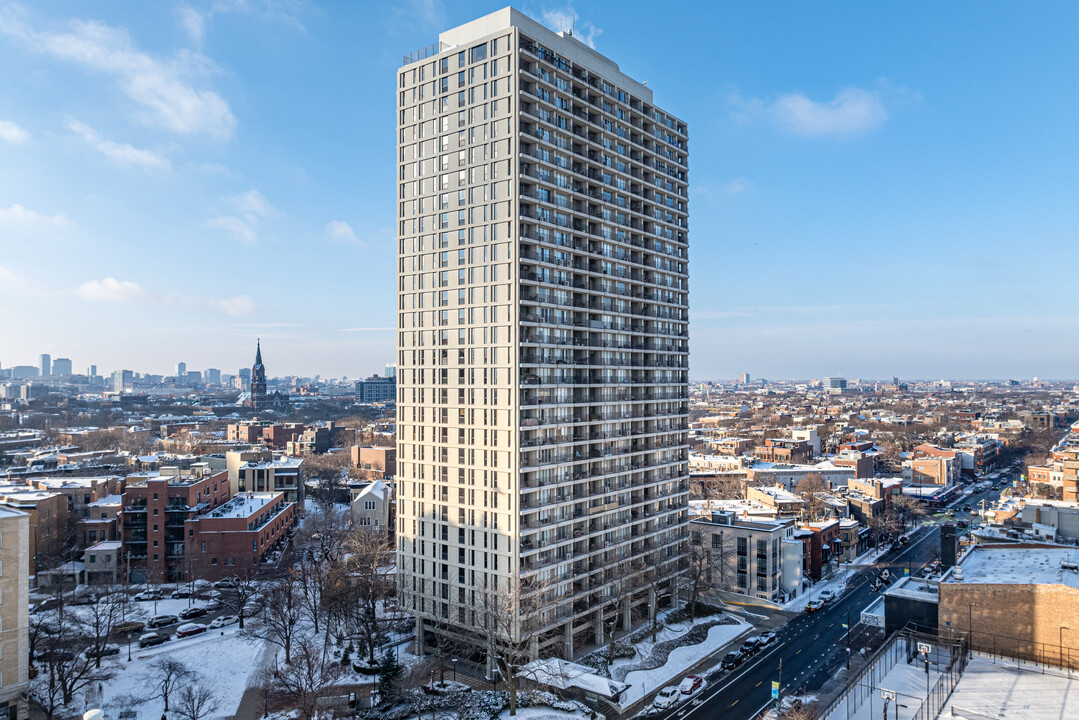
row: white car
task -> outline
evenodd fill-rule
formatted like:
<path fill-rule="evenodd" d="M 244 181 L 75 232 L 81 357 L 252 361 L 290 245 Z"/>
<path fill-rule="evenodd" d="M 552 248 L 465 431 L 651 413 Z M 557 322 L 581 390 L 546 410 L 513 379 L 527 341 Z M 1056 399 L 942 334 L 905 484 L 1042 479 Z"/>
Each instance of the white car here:
<path fill-rule="evenodd" d="M 678 702 L 680 695 L 680 689 L 676 686 L 669 686 L 662 689 L 657 695 L 654 701 L 654 706 L 660 709 L 666 709 L 672 707 Z"/>
<path fill-rule="evenodd" d="M 825 590 L 820 593 L 819 598 L 822 602 L 831 602 L 836 598 L 835 593 L 831 590 Z"/>
<path fill-rule="evenodd" d="M 218 629 L 238 622 L 238 617 L 235 615 L 222 615 L 212 620 L 209 625 L 209 629 Z"/>

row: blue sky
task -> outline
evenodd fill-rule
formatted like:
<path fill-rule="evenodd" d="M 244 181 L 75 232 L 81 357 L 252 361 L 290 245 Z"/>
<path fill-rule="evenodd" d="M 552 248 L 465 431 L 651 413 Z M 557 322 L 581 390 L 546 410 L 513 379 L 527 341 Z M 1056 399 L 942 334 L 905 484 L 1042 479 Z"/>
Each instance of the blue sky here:
<path fill-rule="evenodd" d="M 744 370 L 762 377 L 1076 377 L 1079 324 L 1073 298 L 1079 218 L 1078 4 L 1042 3 L 1035 14 L 1024 3 L 711 2 L 656 4 L 640 2 L 546 3 L 529 0 L 516 6 L 558 30 L 566 25 L 655 90 L 657 103 L 688 121 L 690 132 L 692 377 L 729 378 Z M 310 2 L 303 0 L 209 0 L 205 2 L 0 2 L 0 349 L 0 364 L 32 364 L 40 351 L 71 358 L 75 366 L 169 372 L 179 359 L 194 369 L 248 366 L 259 336 L 270 374 L 367 375 L 393 359 L 394 74 L 403 54 L 437 41 L 437 33 L 503 6 L 500 2 Z"/>

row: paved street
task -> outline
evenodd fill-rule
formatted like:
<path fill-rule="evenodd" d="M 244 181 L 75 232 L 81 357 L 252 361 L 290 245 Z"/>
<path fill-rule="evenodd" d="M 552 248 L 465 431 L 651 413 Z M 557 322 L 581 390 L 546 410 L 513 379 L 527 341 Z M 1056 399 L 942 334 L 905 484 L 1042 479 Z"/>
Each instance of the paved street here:
<path fill-rule="evenodd" d="M 778 630 L 776 643 L 732 672 L 716 670 L 706 676 L 710 684 L 699 696 L 660 716 L 674 720 L 715 718 L 725 720 L 751 720 L 770 703 L 771 681 L 780 681 L 782 695 L 813 693 L 835 674 L 844 662 L 845 630 L 843 626 L 849 616 L 852 627 L 858 623 L 861 611 L 878 595 L 868 584 L 880 567 L 889 567 L 895 575 L 902 576 L 904 568 L 918 569 L 934 559 L 939 551 L 939 525 L 946 517 L 941 513 L 929 516 L 922 527 L 912 533 L 912 540 L 908 545 L 886 554 L 876 566 L 864 569 L 853 577 L 840 597 L 815 613 L 802 613 Z M 999 498 L 999 491 L 986 490 L 957 500 L 956 506 L 977 505 L 984 498 L 987 502 Z M 1001 478 L 1002 483 L 1011 478 Z"/>

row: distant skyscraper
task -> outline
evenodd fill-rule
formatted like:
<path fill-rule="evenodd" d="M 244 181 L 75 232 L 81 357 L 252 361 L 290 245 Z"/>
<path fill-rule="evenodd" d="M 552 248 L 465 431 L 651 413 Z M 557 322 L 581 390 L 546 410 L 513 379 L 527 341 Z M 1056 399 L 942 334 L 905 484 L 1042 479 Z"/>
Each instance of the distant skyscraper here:
<path fill-rule="evenodd" d="M 542 586 L 543 628 L 529 639 L 513 636 L 535 655 L 568 655 L 604 640 L 614 621 L 638 622 L 677 589 L 688 541 L 688 287 L 687 130 L 685 122 L 653 105 L 653 89 L 623 74 L 615 63 L 565 32 L 557 34 L 509 7 L 441 34 L 437 45 L 408 58 L 396 77 L 398 112 L 398 378 L 398 586 L 404 608 L 418 618 L 417 644 L 426 632 L 480 638 L 490 631 L 484 599 L 518 603 L 523 583 Z"/>
<path fill-rule="evenodd" d="M 837 376 L 832 376 L 828 377 L 825 377 L 822 383 L 824 389 L 828 390 L 841 392 L 847 388 L 847 381 L 845 378 Z"/>
<path fill-rule="evenodd" d="M 180 379 L 186 378 L 187 372 L 187 366 L 185 362 L 177 362 L 175 369 L 175 376 Z"/>
<path fill-rule="evenodd" d="M 751 381 L 751 377 L 749 373 L 744 372 L 739 375 L 738 380 L 739 384 L 748 385 Z"/>
<path fill-rule="evenodd" d="M 249 389 L 251 378 L 251 368 L 240 368 L 237 373 L 237 375 L 241 380 L 243 384 L 243 389 Z"/>
<path fill-rule="evenodd" d="M 96 364 L 91 364 L 88 371 L 90 377 L 93 377 L 97 376 L 97 368 Z"/>
<path fill-rule="evenodd" d="M 386 365 L 384 369 L 384 377 L 389 378 L 396 378 L 396 373 L 397 367 L 395 363 Z"/>
<path fill-rule="evenodd" d="M 52 364 L 52 374 L 59 376 L 70 376 L 72 373 L 72 363 L 70 359 L 66 358 L 56 358 Z"/>
<path fill-rule="evenodd" d="M 205 372 L 205 381 L 207 385 L 221 385 L 221 370 L 214 368 L 208 368 Z"/>
<path fill-rule="evenodd" d="M 118 393 L 128 391 L 133 389 L 134 375 L 133 371 L 129 370 L 117 370 L 112 373 L 111 379 L 112 391 Z"/>
<path fill-rule="evenodd" d="M 51 356 L 48 354 L 41 354 L 39 358 L 39 372 L 41 376 L 48 376 L 52 374 Z"/>

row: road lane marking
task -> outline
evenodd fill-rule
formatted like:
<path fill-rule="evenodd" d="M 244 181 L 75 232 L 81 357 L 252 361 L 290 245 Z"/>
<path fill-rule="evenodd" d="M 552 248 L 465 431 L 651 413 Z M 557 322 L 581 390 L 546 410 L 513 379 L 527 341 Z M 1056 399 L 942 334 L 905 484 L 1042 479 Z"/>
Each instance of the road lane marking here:
<path fill-rule="evenodd" d="M 731 705 L 732 709 L 739 701 L 737 698 Z"/>
<path fill-rule="evenodd" d="M 763 681 L 764 680 L 760 681 L 755 685 L 755 687 L 759 687 L 763 682 Z"/>
<path fill-rule="evenodd" d="M 796 655 L 801 653 L 802 652 L 802 648 L 801 648 L 795 653 Z"/>

